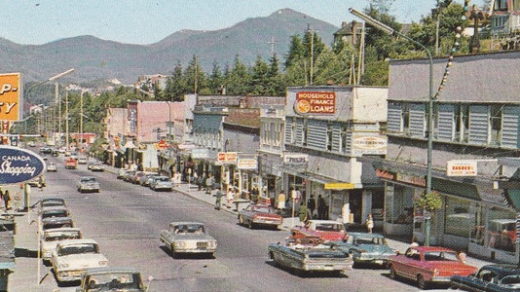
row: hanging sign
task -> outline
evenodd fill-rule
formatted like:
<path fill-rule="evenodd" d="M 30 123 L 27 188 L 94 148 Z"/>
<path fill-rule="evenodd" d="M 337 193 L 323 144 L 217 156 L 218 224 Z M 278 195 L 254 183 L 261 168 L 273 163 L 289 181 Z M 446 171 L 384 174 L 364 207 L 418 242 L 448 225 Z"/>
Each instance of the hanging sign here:
<path fill-rule="evenodd" d="M 223 164 L 233 164 L 237 162 L 238 157 L 238 153 L 236 152 L 219 152 L 217 156 L 217 161 Z"/>
<path fill-rule="evenodd" d="M 0 146 L 0 185 L 15 184 L 28 181 L 43 174 L 45 170 L 45 163 L 41 157 L 31 151 L 11 146 Z"/>

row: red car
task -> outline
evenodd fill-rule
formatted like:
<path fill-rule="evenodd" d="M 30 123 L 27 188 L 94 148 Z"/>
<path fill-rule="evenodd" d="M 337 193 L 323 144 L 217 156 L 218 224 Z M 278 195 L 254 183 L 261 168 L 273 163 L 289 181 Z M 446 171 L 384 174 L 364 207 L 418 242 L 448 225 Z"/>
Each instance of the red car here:
<path fill-rule="evenodd" d="M 405 253 L 389 257 L 390 277 L 394 279 L 401 277 L 417 281 L 418 288 L 425 289 L 432 283 L 449 283 L 450 277 L 455 275 L 466 276 L 470 275 L 476 272 L 478 268 L 463 263 L 456 252 L 450 249 L 442 247 L 425 246 L 409 247 Z"/>
<path fill-rule="evenodd" d="M 275 210 L 271 206 L 265 205 L 258 205 L 250 204 L 239 212 L 238 219 L 240 224 L 246 225 L 251 228 L 256 225 L 272 226 L 280 228 L 284 218 L 280 215 L 275 213 Z"/>
<path fill-rule="evenodd" d="M 301 226 L 295 227 L 291 229 L 291 238 L 295 239 L 308 237 L 311 236 L 315 236 L 320 238 L 324 241 L 339 241 L 346 240 L 348 236 L 346 231 L 344 225 L 336 221 L 330 220 L 308 220 L 306 226 Z"/>

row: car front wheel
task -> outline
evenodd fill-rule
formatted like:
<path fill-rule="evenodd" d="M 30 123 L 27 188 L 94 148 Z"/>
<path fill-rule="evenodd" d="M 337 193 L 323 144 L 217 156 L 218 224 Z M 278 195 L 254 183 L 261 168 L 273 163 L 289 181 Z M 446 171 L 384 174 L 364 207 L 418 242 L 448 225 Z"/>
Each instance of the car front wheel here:
<path fill-rule="evenodd" d="M 397 275 L 394 267 L 391 266 L 390 269 L 390 278 L 395 280 L 396 278 L 397 280 Z"/>
<path fill-rule="evenodd" d="M 428 288 L 428 287 L 427 283 L 422 275 L 418 275 L 417 278 L 417 284 L 420 289 L 424 290 Z"/>

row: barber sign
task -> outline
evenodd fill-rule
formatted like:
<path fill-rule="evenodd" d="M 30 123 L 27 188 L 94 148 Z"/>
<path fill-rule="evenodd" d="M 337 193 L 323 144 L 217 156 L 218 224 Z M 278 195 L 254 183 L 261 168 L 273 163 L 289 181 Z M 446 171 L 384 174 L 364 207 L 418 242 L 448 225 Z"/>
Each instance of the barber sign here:
<path fill-rule="evenodd" d="M 11 146 L 0 146 L 0 185 L 16 184 L 28 181 L 43 174 L 45 170 L 45 163 L 41 157 L 31 151 Z"/>

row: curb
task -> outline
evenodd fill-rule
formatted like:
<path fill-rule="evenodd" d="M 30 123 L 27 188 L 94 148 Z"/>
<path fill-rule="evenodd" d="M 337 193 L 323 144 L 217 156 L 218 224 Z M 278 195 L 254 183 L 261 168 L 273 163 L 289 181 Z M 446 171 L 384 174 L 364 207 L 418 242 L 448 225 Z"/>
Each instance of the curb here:
<path fill-rule="evenodd" d="M 173 188 L 173 190 L 180 193 L 184 195 L 192 198 L 205 203 L 209 205 L 213 206 L 215 205 L 205 200 L 192 195 L 192 194 L 186 191 L 178 189 L 179 188 Z M 236 215 L 238 214 L 238 212 L 231 210 L 230 210 L 226 207 L 224 206 L 219 210 L 224 211 Z"/>

